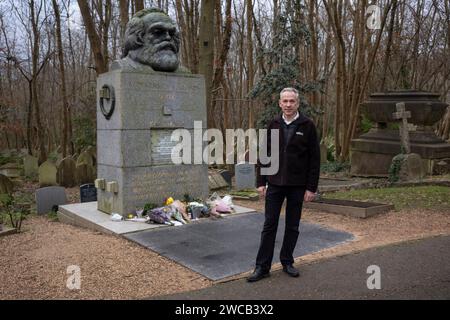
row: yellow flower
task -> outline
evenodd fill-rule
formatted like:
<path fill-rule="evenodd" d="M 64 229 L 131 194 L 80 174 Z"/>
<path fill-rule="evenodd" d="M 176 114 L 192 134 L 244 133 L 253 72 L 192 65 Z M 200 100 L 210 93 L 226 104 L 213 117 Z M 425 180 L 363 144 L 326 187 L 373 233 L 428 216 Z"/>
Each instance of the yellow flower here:
<path fill-rule="evenodd" d="M 169 205 L 173 203 L 174 201 L 175 200 L 171 197 L 167 198 L 167 199 L 165 203 L 165 205 Z"/>

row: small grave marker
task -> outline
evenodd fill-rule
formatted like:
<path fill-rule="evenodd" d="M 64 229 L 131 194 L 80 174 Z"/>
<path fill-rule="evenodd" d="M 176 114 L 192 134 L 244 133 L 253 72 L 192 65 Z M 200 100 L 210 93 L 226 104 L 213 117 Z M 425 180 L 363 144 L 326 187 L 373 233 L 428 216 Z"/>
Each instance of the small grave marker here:
<path fill-rule="evenodd" d="M 94 186 L 96 185 L 91 183 L 89 184 L 84 184 L 80 186 L 80 197 L 81 203 L 86 202 L 92 202 L 97 201 L 97 188 Z"/>
<path fill-rule="evenodd" d="M 36 196 L 37 212 L 39 215 L 46 214 L 51 211 L 54 210 L 56 206 L 63 205 L 67 203 L 67 199 L 64 188 L 56 186 L 41 188 L 36 191 Z"/>

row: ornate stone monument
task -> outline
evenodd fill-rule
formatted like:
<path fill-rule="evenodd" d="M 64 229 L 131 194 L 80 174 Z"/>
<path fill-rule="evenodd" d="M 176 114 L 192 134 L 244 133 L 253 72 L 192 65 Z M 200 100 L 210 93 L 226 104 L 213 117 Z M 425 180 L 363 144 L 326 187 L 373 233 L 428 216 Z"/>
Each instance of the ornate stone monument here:
<path fill-rule="evenodd" d="M 432 174 L 437 163 L 444 160 L 450 160 L 450 144 L 437 137 L 434 131 L 433 125 L 442 118 L 447 107 L 446 103 L 439 101 L 439 94 L 409 90 L 411 91 L 398 91 L 372 94 L 369 99 L 362 104 L 362 112 L 372 121 L 376 123 L 376 127 L 351 142 L 351 173 L 355 175 L 368 176 L 387 176 L 394 156 L 401 153 L 401 141 L 398 129 L 388 129 L 388 123 L 397 123 L 404 118 L 395 119 L 396 103 L 404 102 L 404 112 L 410 112 L 409 125 L 414 126 L 414 130 L 409 130 L 409 142 L 410 152 L 420 155 L 427 174 Z"/>
<path fill-rule="evenodd" d="M 190 74 L 179 63 L 178 55 L 179 47 L 179 34 L 174 23 L 170 17 L 158 9 L 145 9 L 135 14 L 127 25 L 123 59 L 113 63 L 110 72 L 100 75 L 97 81 L 97 177 L 96 183 L 99 210 L 109 213 L 114 212 L 125 214 L 131 213 L 148 202 L 161 203 L 166 196 L 182 199 L 185 193 L 193 197 L 204 198 L 208 196 L 208 173 L 206 164 L 188 164 L 174 165 L 171 160 L 172 147 L 180 142 L 170 141 L 173 130 L 182 128 L 194 131 L 194 121 L 202 121 L 202 126 L 206 127 L 206 111 L 205 84 L 203 76 Z"/>

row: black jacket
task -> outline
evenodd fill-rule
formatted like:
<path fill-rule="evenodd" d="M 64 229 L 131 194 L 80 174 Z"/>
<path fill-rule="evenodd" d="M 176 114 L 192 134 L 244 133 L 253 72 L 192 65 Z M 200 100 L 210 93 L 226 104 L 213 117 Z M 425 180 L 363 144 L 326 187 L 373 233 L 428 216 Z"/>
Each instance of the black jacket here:
<path fill-rule="evenodd" d="M 307 190 L 313 192 L 317 191 L 320 169 L 320 148 L 316 128 L 313 121 L 299 113 L 299 118 L 290 124 L 289 127 L 295 126 L 295 131 L 285 140 L 286 125 L 283 120 L 282 116 L 278 116 L 268 125 L 267 138 L 267 148 L 269 155 L 272 143 L 270 140 L 271 130 L 279 129 L 279 169 L 277 173 L 273 175 L 261 175 L 261 167 L 271 166 L 268 164 L 263 166 L 258 161 L 257 170 L 257 187 L 264 186 L 268 183 L 280 186 L 305 186 Z"/>

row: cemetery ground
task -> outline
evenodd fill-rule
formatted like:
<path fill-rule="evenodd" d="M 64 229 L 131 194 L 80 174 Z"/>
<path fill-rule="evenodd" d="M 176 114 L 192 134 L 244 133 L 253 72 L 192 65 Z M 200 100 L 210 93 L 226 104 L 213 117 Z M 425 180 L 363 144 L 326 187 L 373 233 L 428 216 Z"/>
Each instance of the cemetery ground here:
<path fill-rule="evenodd" d="M 24 222 L 21 233 L 0 237 L 0 299 L 135 299 L 172 294 L 214 286 L 214 282 L 170 260 L 125 239 L 60 223 L 54 217 L 31 215 Z M 302 221 L 316 224 L 352 233 L 355 237 L 352 241 L 295 259 L 295 265 L 299 267 L 325 259 L 357 252 L 370 248 L 417 239 L 450 234 L 450 186 L 414 186 L 408 187 L 365 189 L 345 191 L 324 195 L 335 198 L 393 203 L 396 210 L 363 219 L 342 215 L 303 209 Z M 68 278 L 67 269 L 71 265 L 79 265 L 81 270 L 81 290 L 67 290 L 66 283 Z M 251 208 L 263 212 L 264 201 L 234 200 L 235 204 Z M 70 203 L 79 202 L 79 187 L 65 189 Z M 27 182 L 18 187 L 23 193 L 34 194 L 37 184 Z M 248 274 L 243 274 L 221 281 L 229 281 L 244 277 Z M 280 270 L 280 265 L 274 265 L 273 270 Z M 298 244 L 301 245 L 301 233 Z"/>

